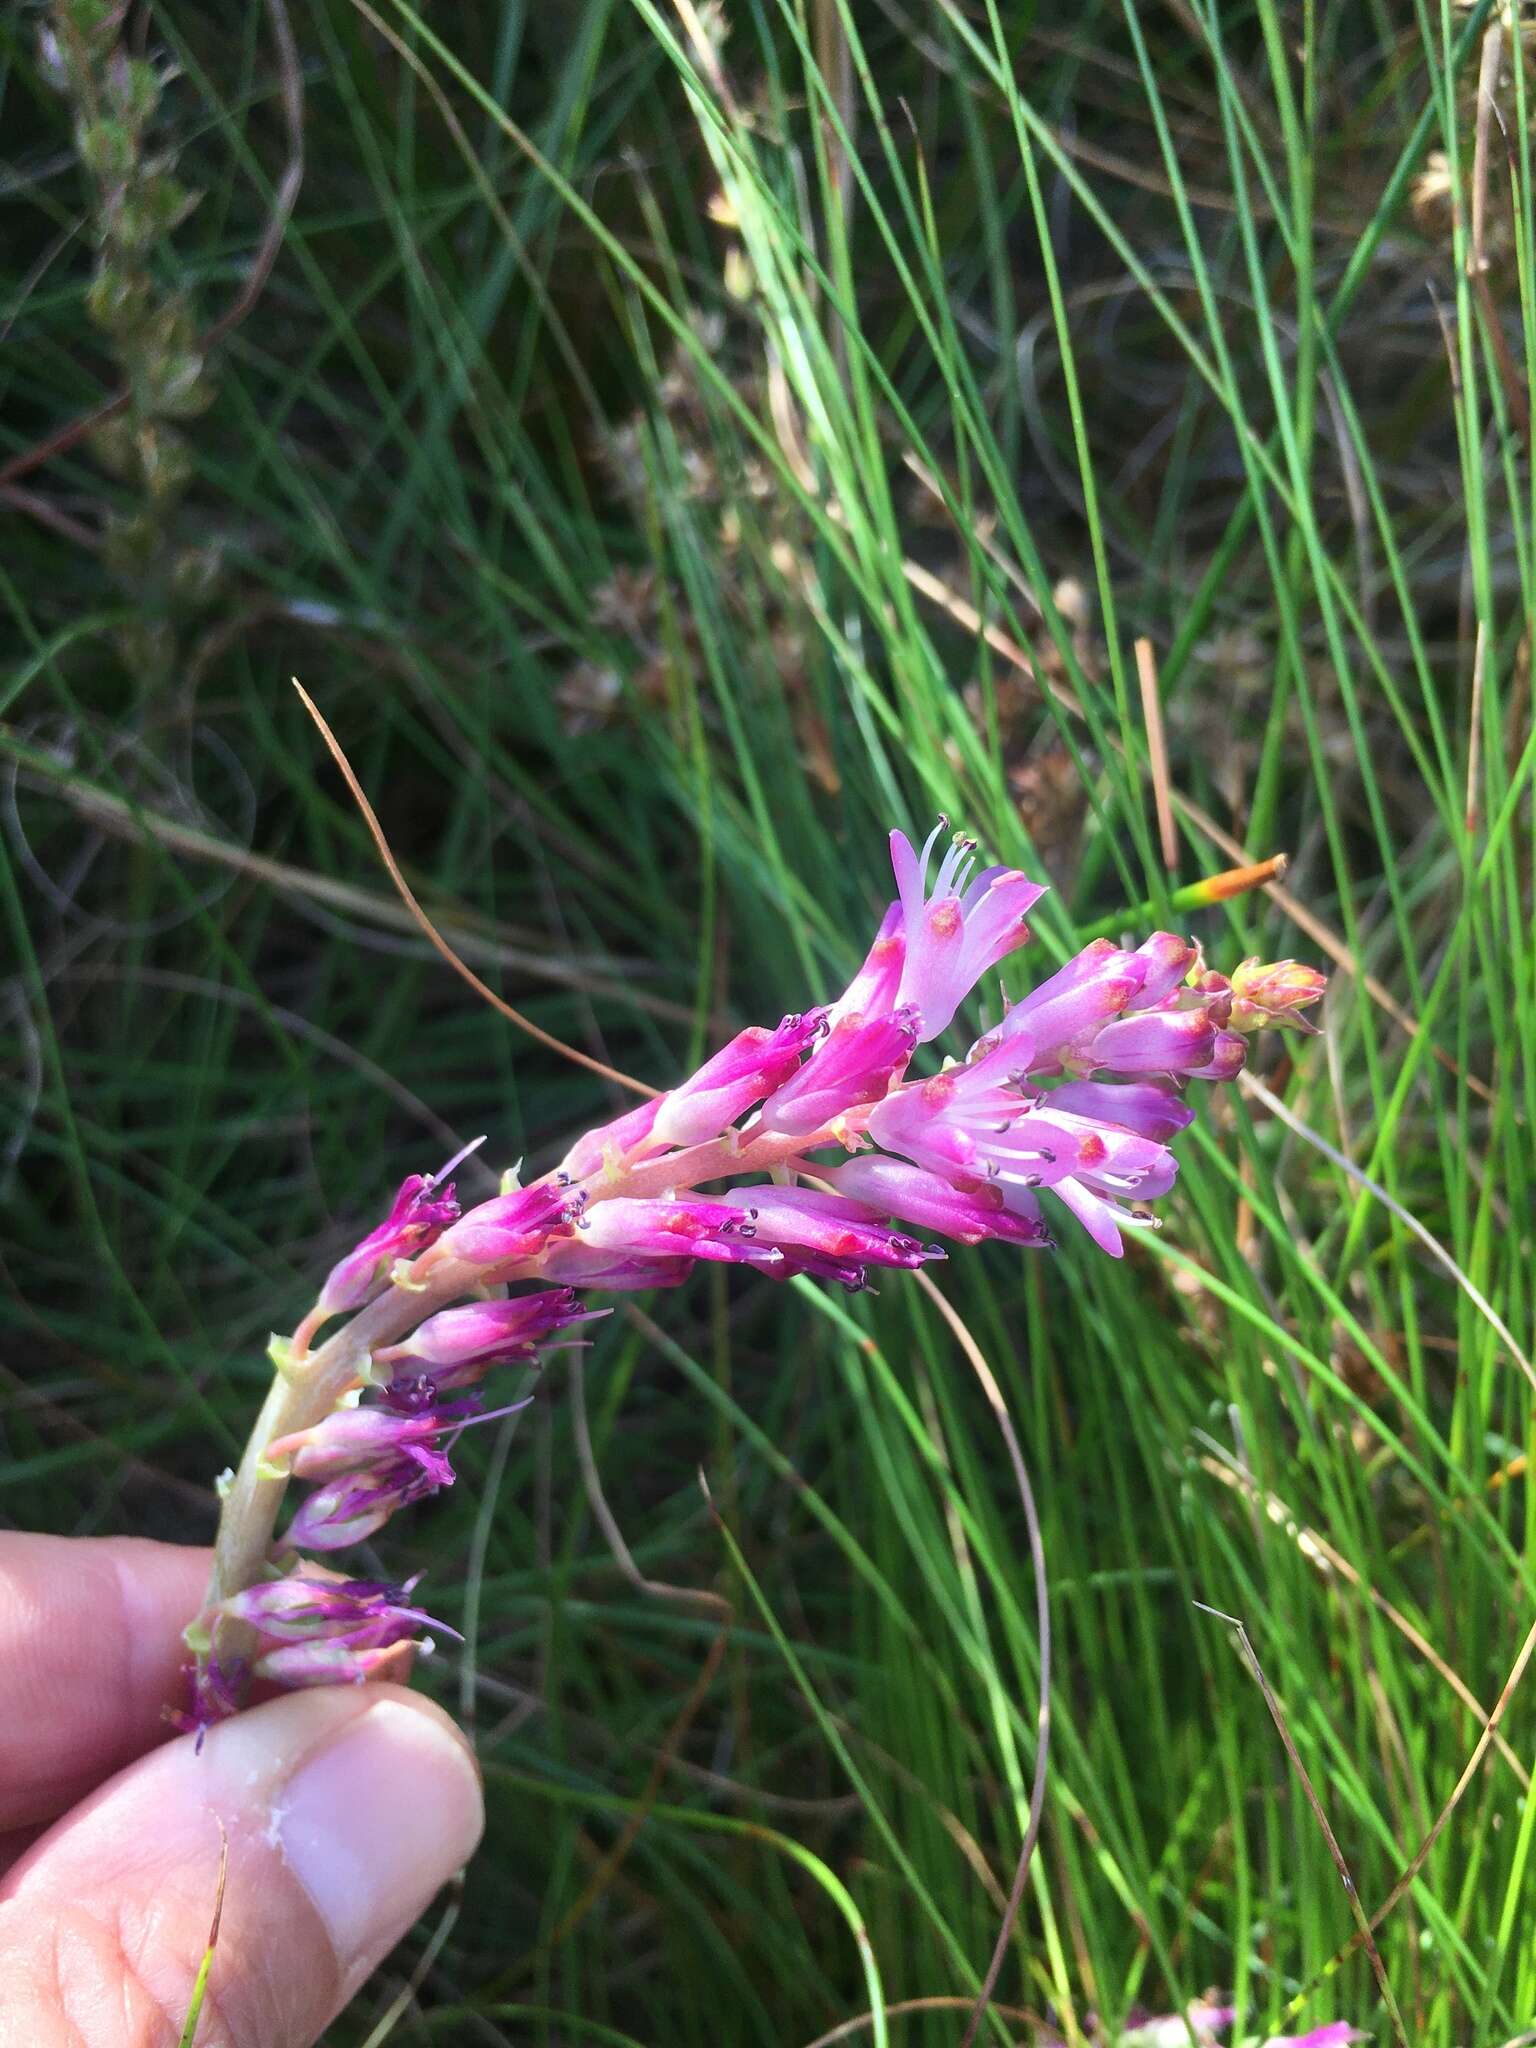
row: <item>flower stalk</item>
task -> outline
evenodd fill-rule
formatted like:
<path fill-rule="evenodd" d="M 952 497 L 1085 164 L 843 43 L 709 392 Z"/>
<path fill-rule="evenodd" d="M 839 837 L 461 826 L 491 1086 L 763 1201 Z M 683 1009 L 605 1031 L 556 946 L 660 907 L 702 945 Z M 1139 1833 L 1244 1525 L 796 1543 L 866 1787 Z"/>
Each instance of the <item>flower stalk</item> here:
<path fill-rule="evenodd" d="M 975 870 L 975 844 L 956 835 L 933 869 L 943 821 L 920 851 L 892 834 L 897 893 L 856 978 L 834 1004 L 741 1032 L 678 1087 L 576 1140 L 559 1167 L 463 1211 L 447 1174 L 407 1176 L 384 1218 L 335 1264 L 291 1338 L 273 1340 L 274 1380 L 224 1499 L 208 1599 L 190 1631 L 192 1703 L 180 1724 L 200 1729 L 239 1707 L 251 1678 L 292 1685 L 354 1681 L 403 1670 L 433 1624 L 400 1590 L 306 1574 L 300 1549 L 328 1554 L 373 1535 L 396 1510 L 453 1482 L 452 1441 L 481 1415 L 479 1385 L 506 1366 L 528 1367 L 595 1315 L 589 1296 L 681 1284 L 700 1262 L 733 1264 L 773 1280 L 808 1275 L 860 1290 L 870 1268 L 910 1269 L 947 1254 L 926 1235 L 1050 1248 L 1052 1212 L 1076 1219 L 1104 1252 L 1116 1257 L 1178 1173 L 1168 1141 L 1194 1117 L 1187 1086 L 1234 1079 L 1260 1026 L 1308 1026 L 1299 1013 L 1322 995 L 1322 976 L 1299 964 L 1246 961 L 1231 980 L 1207 967 L 1194 942 L 1159 932 L 1132 952 L 1098 939 L 1016 1004 L 959 1059 L 909 1078 L 911 1058 L 943 1033 L 981 977 L 1030 939 L 1025 915 L 1043 891 L 1014 869 Z M 277 1526 L 290 1476 L 315 1484 L 280 1539 Z"/>

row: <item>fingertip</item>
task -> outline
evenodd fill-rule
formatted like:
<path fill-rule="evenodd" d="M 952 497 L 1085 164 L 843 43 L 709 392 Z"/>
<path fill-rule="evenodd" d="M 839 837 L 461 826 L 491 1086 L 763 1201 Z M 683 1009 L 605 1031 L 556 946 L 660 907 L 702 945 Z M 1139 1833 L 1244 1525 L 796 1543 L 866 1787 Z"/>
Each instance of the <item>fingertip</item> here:
<path fill-rule="evenodd" d="M 399 1686 L 323 1687 L 270 1701 L 211 1729 L 200 1754 L 190 1736 L 172 1743 L 128 1768 L 33 1846 L 0 1889 L 0 1949 L 9 1937 L 25 1954 L 37 1929 L 69 1927 L 70 1943 L 47 1942 L 24 1973 L 33 1988 L 26 2010 L 118 2009 L 138 1994 L 170 2012 L 187 1996 L 206 1942 L 223 1843 L 228 1853 L 220 1938 L 209 1987 L 229 2036 L 262 2048 L 310 2043 L 471 1856 L 484 1823 L 479 1772 L 467 1742 L 440 1708 Z"/>

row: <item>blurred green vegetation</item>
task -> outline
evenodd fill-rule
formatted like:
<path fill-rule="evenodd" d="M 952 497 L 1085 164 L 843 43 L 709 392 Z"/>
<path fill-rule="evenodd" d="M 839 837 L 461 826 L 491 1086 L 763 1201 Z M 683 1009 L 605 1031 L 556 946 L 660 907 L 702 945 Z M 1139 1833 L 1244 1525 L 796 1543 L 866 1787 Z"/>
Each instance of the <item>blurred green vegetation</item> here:
<path fill-rule="evenodd" d="M 1029 2012 L 1076 2042 L 1220 1987 L 1254 2036 L 1341 2016 L 1395 2038 L 1353 1929 L 1348 1900 L 1260 1692 L 1210 1605 L 1242 1618 L 1368 1912 L 1381 1904 L 1450 1799 L 1496 1701 L 1503 1722 L 1378 1940 L 1414 2048 L 1503 2044 L 1532 2020 L 1530 1698 L 1501 1696 L 1530 1624 L 1533 1045 L 1530 623 L 1536 608 L 1528 391 L 1535 356 L 1529 51 L 1492 6 L 1097 0 L 1060 17 L 1011 0 L 610 0 L 419 11 L 402 1 L 107 8 L 62 0 L 80 49 L 39 53 L 50 4 L 0 25 L 7 124 L 0 793 L 4 925 L 0 1513 L 20 1525 L 201 1540 L 265 1379 L 264 1343 L 398 1181 L 484 1129 L 491 1164 L 544 1160 L 620 1101 L 474 1003 L 406 923 L 287 679 L 299 675 L 338 732 L 424 902 L 483 975 L 550 1032 L 659 1084 L 726 1030 L 834 992 L 886 897 L 884 832 L 945 813 L 1051 883 L 1034 956 L 1059 958 L 1087 927 L 1163 921 L 1173 886 L 1285 849 L 1287 883 L 1193 919 L 1214 964 L 1292 953 L 1334 969 L 1323 1042 L 1260 1041 L 1257 1096 L 1208 1103 L 1162 1232 L 1113 1265 L 1075 1237 L 1049 1258 L 988 1247 L 940 1270 L 1015 1414 L 1041 1503 L 1053 1622 L 1053 1718 L 1045 1825 L 986 2039 L 1032 2038 Z M 462 1481 L 377 1546 L 469 1640 L 422 1674 L 474 1725 L 492 1820 L 454 1919 L 422 1927 L 334 2038 L 808 2044 L 881 2002 L 943 2001 L 838 2037 L 953 2043 L 996 1936 L 1034 1770 L 1040 1652 L 1022 1513 L 991 1413 L 953 1335 L 903 1278 L 860 1300 L 711 1278 L 606 1323 L 579 1379 L 552 1365 L 530 1427 L 467 1449 Z M 1164 864 L 1135 640 L 1155 650 L 1179 850 Z M 635 1581 L 593 1505 L 596 1482 L 644 1581 L 722 1595 L 733 1617 Z"/>

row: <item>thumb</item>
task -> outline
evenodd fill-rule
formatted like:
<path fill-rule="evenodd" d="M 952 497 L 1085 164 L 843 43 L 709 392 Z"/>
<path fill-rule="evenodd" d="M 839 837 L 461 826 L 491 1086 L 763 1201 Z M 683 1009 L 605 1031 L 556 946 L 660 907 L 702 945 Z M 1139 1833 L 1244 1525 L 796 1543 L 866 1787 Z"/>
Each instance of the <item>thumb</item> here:
<path fill-rule="evenodd" d="M 479 1776 L 468 1746 L 440 1709 L 397 1686 L 319 1689 L 274 1700 L 211 1729 L 199 1756 L 189 1736 L 165 1746 L 119 1774 L 39 1840 L 0 1886 L 0 1979 L 6 1984 L 0 2048 L 175 2048 L 188 2011 L 193 1981 L 207 1945 L 224 1829 L 229 1858 L 221 1927 L 196 2042 L 203 2048 L 307 2048 L 473 1851 L 483 1825 Z"/>

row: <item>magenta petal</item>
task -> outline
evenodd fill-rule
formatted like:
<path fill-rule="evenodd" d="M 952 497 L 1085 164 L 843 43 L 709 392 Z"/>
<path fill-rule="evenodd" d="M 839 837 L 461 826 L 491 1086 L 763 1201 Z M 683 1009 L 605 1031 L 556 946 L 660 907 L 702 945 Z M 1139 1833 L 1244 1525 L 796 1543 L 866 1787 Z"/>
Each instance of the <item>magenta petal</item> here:
<path fill-rule="evenodd" d="M 863 963 L 852 981 L 827 1014 L 832 1026 L 848 1013 L 857 1013 L 866 1019 L 887 1015 L 894 1006 L 905 959 L 905 942 L 902 932 L 902 909 L 899 901 L 889 906 Z"/>
<path fill-rule="evenodd" d="M 944 856 L 929 888 L 928 869 L 934 845 L 946 828 L 942 819 L 918 857 L 902 834 L 892 833 L 892 859 L 899 892 L 906 957 L 896 1001 L 915 1006 L 921 1017 L 920 1042 L 928 1042 L 948 1027 L 958 1006 L 985 972 L 1029 937 L 1024 915 L 1045 891 L 1016 870 L 992 868 L 972 879 L 974 845 L 957 835 Z"/>
<path fill-rule="evenodd" d="M 439 1188 L 431 1176 L 411 1175 L 401 1184 L 387 1218 L 331 1269 L 318 1298 L 318 1308 L 328 1316 L 361 1306 L 386 1286 L 390 1269 L 397 1259 L 414 1257 L 433 1243 L 460 1212 L 452 1184 Z"/>
<path fill-rule="evenodd" d="M 853 1010 L 835 1022 L 811 1055 L 765 1102 L 760 1116 L 763 1128 L 789 1135 L 810 1136 L 851 1108 L 882 1097 L 909 1057 L 918 1037 L 916 1011 L 904 1010 L 888 1016 L 869 1018 Z"/>
<path fill-rule="evenodd" d="M 492 1267 L 521 1261 L 540 1252 L 553 1233 L 568 1226 L 580 1212 L 583 1197 L 576 1197 L 549 1177 L 532 1186 L 493 1198 L 469 1211 L 443 1235 L 439 1245 L 441 1254 L 477 1265 Z"/>
<path fill-rule="evenodd" d="M 775 1031 L 749 1026 L 663 1100 L 651 1131 L 654 1138 L 673 1145 L 689 1146 L 718 1136 L 792 1075 L 805 1048 L 818 1036 L 824 1026 L 825 1012 L 815 1011 L 785 1018 Z"/>

